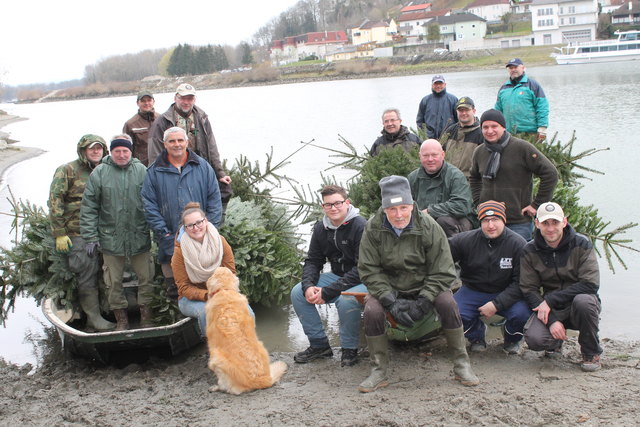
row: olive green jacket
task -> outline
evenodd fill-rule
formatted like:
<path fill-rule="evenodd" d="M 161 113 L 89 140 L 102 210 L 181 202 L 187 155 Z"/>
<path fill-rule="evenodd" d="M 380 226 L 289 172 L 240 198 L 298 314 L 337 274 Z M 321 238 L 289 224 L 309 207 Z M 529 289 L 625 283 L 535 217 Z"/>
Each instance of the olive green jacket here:
<path fill-rule="evenodd" d="M 360 244 L 358 270 L 363 283 L 367 286 L 369 293 L 378 299 L 389 293 L 395 292 L 426 296 L 431 302 L 442 292 L 450 289 L 455 277 L 455 270 L 447 239 L 441 227 L 431 217 L 420 212 L 415 204 L 411 223 L 398 237 L 391 227 L 382 208 L 368 221 Z"/>
<path fill-rule="evenodd" d="M 144 165 L 137 158 L 131 158 L 130 162 L 123 168 L 116 165 L 111 156 L 107 156 L 90 176 L 85 190 L 81 208 L 80 226 L 82 238 L 88 242 L 99 242 L 104 253 L 115 256 L 134 256 L 149 251 L 151 246 L 150 231 L 145 218 L 140 193 L 146 172 Z"/>

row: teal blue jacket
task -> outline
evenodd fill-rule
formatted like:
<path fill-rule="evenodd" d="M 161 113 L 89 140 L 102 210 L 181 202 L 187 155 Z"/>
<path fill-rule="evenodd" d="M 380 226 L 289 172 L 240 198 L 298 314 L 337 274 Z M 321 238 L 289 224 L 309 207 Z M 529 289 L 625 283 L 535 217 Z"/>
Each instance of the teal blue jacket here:
<path fill-rule="evenodd" d="M 537 132 L 539 127 L 548 127 L 549 103 L 542 88 L 534 79 L 530 79 L 524 73 L 519 82 L 514 84 L 509 80 L 500 88 L 494 109 L 502 112 L 506 121 L 506 128 L 510 133 L 523 132 Z"/>

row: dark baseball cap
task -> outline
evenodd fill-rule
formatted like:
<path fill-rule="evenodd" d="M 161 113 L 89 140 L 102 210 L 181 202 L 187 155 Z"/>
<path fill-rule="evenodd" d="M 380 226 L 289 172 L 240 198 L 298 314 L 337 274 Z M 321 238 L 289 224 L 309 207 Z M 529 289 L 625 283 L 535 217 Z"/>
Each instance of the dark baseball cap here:
<path fill-rule="evenodd" d="M 511 66 L 513 66 L 524 65 L 521 59 L 519 58 L 511 58 L 506 65 L 506 67 Z"/>
<path fill-rule="evenodd" d="M 443 75 L 434 75 L 432 79 L 432 83 L 440 82 L 445 83 L 445 79 Z"/>
<path fill-rule="evenodd" d="M 461 97 L 456 104 L 456 109 L 463 107 L 462 108 L 474 109 L 475 107 L 474 101 L 471 98 L 467 97 Z"/>

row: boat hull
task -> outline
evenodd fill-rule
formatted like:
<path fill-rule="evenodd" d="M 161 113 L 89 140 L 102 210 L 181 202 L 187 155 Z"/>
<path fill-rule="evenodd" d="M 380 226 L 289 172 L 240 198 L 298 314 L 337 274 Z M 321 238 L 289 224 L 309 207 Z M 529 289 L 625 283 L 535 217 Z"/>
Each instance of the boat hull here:
<path fill-rule="evenodd" d="M 555 55 L 555 59 L 558 65 L 565 65 L 578 64 L 593 63 L 612 62 L 621 61 L 640 60 L 640 51 L 635 52 L 631 52 L 627 54 L 617 55 L 600 55 L 597 53 L 592 54 L 586 53 L 563 55 L 564 54 Z"/>
<path fill-rule="evenodd" d="M 122 353 L 136 350 L 163 351 L 172 355 L 176 355 L 202 342 L 199 331 L 199 327 L 196 320 L 191 318 L 182 319 L 170 325 L 146 328 L 132 329 L 124 331 L 94 332 L 85 332 L 75 328 L 64 321 L 59 314 L 58 308 L 51 299 L 46 299 L 41 307 L 45 316 L 56 328 L 61 338 L 65 353 L 72 355 L 93 359 L 103 363 L 108 363 L 115 352 Z"/>

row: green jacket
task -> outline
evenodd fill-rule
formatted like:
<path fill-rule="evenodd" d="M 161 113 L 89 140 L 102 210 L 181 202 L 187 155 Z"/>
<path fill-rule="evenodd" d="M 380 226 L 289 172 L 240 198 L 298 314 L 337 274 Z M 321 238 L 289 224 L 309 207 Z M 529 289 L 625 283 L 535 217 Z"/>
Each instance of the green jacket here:
<path fill-rule="evenodd" d="M 476 218 L 469 185 L 465 176 L 459 169 L 445 161 L 438 174 L 432 177 L 428 175 L 422 166 L 413 171 L 408 175 L 412 196 L 420 210 L 427 209 L 430 216 L 436 219 L 443 216 L 450 216 L 458 219 L 467 217 L 474 224 Z"/>
<path fill-rule="evenodd" d="M 442 292 L 450 289 L 455 277 L 455 270 L 447 239 L 441 227 L 431 217 L 420 212 L 414 203 L 412 222 L 398 237 L 391 227 L 382 208 L 367 222 L 360 245 L 358 267 L 360 277 L 371 295 L 378 299 L 391 292 L 412 293 L 427 297 L 431 302 Z"/>
<path fill-rule="evenodd" d="M 85 148 L 93 142 L 99 142 L 103 147 L 104 155 L 108 154 L 107 145 L 101 137 L 89 134 L 82 137 L 77 145 L 78 158 L 57 168 L 50 187 L 50 193 L 48 201 L 49 215 L 53 237 L 68 236 L 80 236 L 80 212 L 82 199 L 86 184 L 94 167 L 87 159 L 85 153 Z"/>
<path fill-rule="evenodd" d="M 151 246 L 150 233 L 144 214 L 142 201 L 140 193 L 146 172 L 146 168 L 138 159 L 132 158 L 126 167 L 122 168 L 115 164 L 111 156 L 107 156 L 89 177 L 82 202 L 80 226 L 82 238 L 89 242 L 99 241 L 103 252 L 109 255 L 118 256 L 134 256 L 149 251 Z"/>

